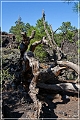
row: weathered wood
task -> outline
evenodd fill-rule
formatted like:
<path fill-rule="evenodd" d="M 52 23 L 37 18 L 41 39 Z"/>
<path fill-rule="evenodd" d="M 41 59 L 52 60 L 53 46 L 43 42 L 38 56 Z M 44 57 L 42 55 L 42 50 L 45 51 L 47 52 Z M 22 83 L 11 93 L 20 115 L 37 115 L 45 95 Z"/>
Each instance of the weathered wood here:
<path fill-rule="evenodd" d="M 42 40 L 39 41 L 35 41 L 30 47 L 30 51 L 34 52 L 35 48 L 40 44 L 50 45 L 48 44 L 48 40 L 45 39 L 45 37 L 43 37 Z"/>
<path fill-rule="evenodd" d="M 58 76 L 60 74 L 61 70 L 65 69 L 66 67 L 55 66 L 54 68 L 51 68 L 51 71 L 56 75 L 54 76 Z"/>
<path fill-rule="evenodd" d="M 37 31 L 33 30 L 30 37 L 28 38 L 33 39 L 36 33 L 36 32 Z"/>
<path fill-rule="evenodd" d="M 36 95 L 38 94 L 39 90 L 36 86 L 37 84 L 39 72 L 39 62 L 33 59 L 32 63 L 31 67 L 32 65 L 32 72 L 34 76 L 30 84 L 29 88 L 30 90 L 29 89 L 29 94 L 34 103 L 34 108 L 35 110 L 34 115 L 35 113 L 35 118 L 39 118 L 40 116 L 40 111 L 42 106 L 40 101 L 37 99 Z"/>
<path fill-rule="evenodd" d="M 68 61 L 57 61 L 58 66 L 59 65 L 68 67 L 72 69 L 78 73 L 80 76 L 80 70 L 78 65 Z"/>
<path fill-rule="evenodd" d="M 58 29 L 54 32 L 53 33 L 52 26 L 51 25 L 49 26 L 52 34 L 52 39 L 53 43 L 57 48 L 57 45 L 54 39 L 54 34 Z"/>
<path fill-rule="evenodd" d="M 49 34 L 48 30 L 47 30 L 47 28 L 46 28 L 46 23 L 45 22 L 44 16 L 43 16 L 43 25 L 44 25 L 44 30 L 45 30 L 46 34 L 47 35 L 49 41 L 50 41 L 50 44 L 52 48 L 52 51 L 53 51 L 53 56 L 54 56 L 54 54 L 56 55 L 54 58 L 54 61 L 56 61 L 55 57 L 57 58 L 57 60 L 61 60 L 64 56 L 66 56 L 66 55 L 64 55 L 64 53 L 63 53 L 62 49 L 60 47 L 59 48 L 54 39 L 54 35 L 56 31 L 57 31 L 58 29 L 56 31 L 53 32 L 51 25 L 49 26 L 52 34 L 52 39 L 51 36 Z M 45 14 L 43 10 L 43 15 Z M 56 53 L 54 53 L 54 50 Z M 57 54 L 56 54 L 57 53 Z"/>
<path fill-rule="evenodd" d="M 57 91 L 57 92 L 61 91 L 70 92 L 76 93 L 80 92 L 80 86 L 79 84 L 75 84 L 76 81 L 73 81 L 73 83 L 68 83 L 65 79 L 65 81 L 62 80 L 61 82 L 63 83 L 57 82 L 54 81 L 58 81 L 58 76 L 59 76 L 61 71 L 64 69 L 70 68 L 74 70 L 80 75 L 80 73 L 78 65 L 75 64 L 71 62 L 67 61 L 58 61 L 56 60 L 61 60 L 62 59 L 62 55 L 64 55 L 64 54 L 61 48 L 57 46 L 57 45 L 54 39 L 54 33 L 51 27 L 50 28 L 52 35 L 52 39 L 51 36 L 49 34 L 47 28 L 46 30 L 45 15 L 43 11 L 43 23 L 45 31 L 50 42 L 50 44 L 52 48 L 53 52 L 53 55 L 57 56 L 59 58 L 55 59 L 55 56 L 54 58 L 54 62 L 57 63 L 57 64 L 49 66 L 48 68 L 44 68 L 46 69 L 42 71 L 39 70 L 40 65 L 39 67 L 39 62 L 33 57 L 35 56 L 31 56 L 25 55 L 25 58 L 28 59 L 29 63 L 29 65 L 32 69 L 32 73 L 34 77 L 33 77 L 29 87 L 30 91 L 29 89 L 29 94 L 34 103 L 35 113 L 36 118 L 39 118 L 40 114 L 40 112 L 42 105 L 41 107 L 41 102 L 38 100 L 36 95 L 38 94 L 39 90 L 39 88 L 50 90 Z M 46 40 L 46 37 L 43 37 L 42 40 L 34 42 L 31 46 L 30 49 L 30 51 L 34 52 L 35 49 L 37 45 L 42 44 L 44 44 L 49 45 L 48 40 Z M 55 83 L 53 84 L 44 84 L 47 83 L 47 80 L 52 80 L 50 79 L 54 79 L 53 83 Z M 33 31 L 32 36 L 34 36 L 35 32 L 34 33 Z M 60 83 L 60 84 L 55 84 L 56 83 Z M 49 77 L 46 77 L 47 76 Z"/>
<path fill-rule="evenodd" d="M 80 78 L 79 80 L 80 76 L 80 69 L 79 65 L 73 63 L 68 61 L 57 61 L 57 65 L 58 63 L 59 65 L 68 67 L 72 69 L 77 73 L 78 73 L 78 77 L 75 81 L 75 83 L 76 83 L 80 82 Z"/>
<path fill-rule="evenodd" d="M 71 83 L 67 83 L 53 84 L 54 85 L 51 84 L 39 83 L 38 82 L 37 87 L 48 90 L 59 91 L 57 92 L 62 91 L 71 92 L 76 93 L 80 92 L 80 85 L 78 84 Z"/>
<path fill-rule="evenodd" d="M 52 48 L 54 48 L 54 46 L 52 42 L 52 40 L 49 34 L 47 28 L 46 30 L 46 25 L 44 17 L 44 10 L 43 13 L 43 21 L 44 29 L 50 42 Z"/>

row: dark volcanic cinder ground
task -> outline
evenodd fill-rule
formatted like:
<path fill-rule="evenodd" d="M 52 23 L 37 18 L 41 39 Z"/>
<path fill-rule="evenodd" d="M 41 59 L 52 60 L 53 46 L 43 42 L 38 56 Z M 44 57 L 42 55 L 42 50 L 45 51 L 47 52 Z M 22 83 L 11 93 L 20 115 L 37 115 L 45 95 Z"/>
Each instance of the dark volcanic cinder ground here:
<path fill-rule="evenodd" d="M 37 96 L 39 100 L 40 100 L 42 104 L 42 108 L 40 116 L 40 118 L 55 118 L 57 120 L 57 118 L 60 118 L 64 120 L 64 118 L 70 118 L 70 120 L 73 118 L 75 118 L 75 120 L 77 120 L 79 116 L 79 102 L 80 98 L 79 98 L 75 96 L 70 95 L 66 95 L 68 98 L 65 97 L 65 95 L 55 94 L 54 93 L 50 94 L 45 91 L 45 93 L 42 93 L 42 92 L 37 95 L 39 96 Z M 24 118 L 28 119 L 36 117 L 34 115 L 34 105 L 32 101 L 27 92 L 22 92 L 22 93 L 18 90 L 9 90 L 7 91 L 5 90 L 2 95 L 3 95 L 3 117 L 6 118 L 17 118 L 16 120 L 20 118 Z"/>
<path fill-rule="evenodd" d="M 19 84 L 16 89 L 14 85 L 13 87 L 13 82 L 12 82 L 15 78 L 14 74 L 16 73 L 17 80 L 19 77 L 19 71 L 20 70 L 16 71 L 16 67 L 19 67 L 18 60 L 19 62 L 20 53 L 19 55 L 19 50 L 16 49 L 12 50 L 3 48 L 3 70 L 5 70 L 6 70 L 6 72 L 4 71 L 3 74 L 3 79 L 5 82 L 5 84 L 3 84 L 2 95 L 2 113 L 3 119 L 8 118 L 6 119 L 11 118 L 10 120 L 12 120 L 13 117 L 14 119 L 15 120 L 21 120 L 25 118 L 27 119 L 25 120 L 30 120 L 32 117 L 34 120 L 35 116 L 35 111 L 33 102 L 30 97 L 28 93 L 29 91 L 28 84 L 25 90 L 21 84 Z M 41 89 L 40 88 L 38 96 L 37 97 L 42 104 L 42 110 L 41 108 L 40 118 L 45 118 L 46 120 L 50 120 L 50 118 L 57 120 L 59 118 L 62 120 L 70 118 L 70 120 L 72 120 L 74 117 L 74 120 L 78 120 L 80 118 L 79 115 L 79 110 L 80 102 L 79 104 L 80 99 L 78 95 L 74 95 L 71 93 L 60 93 L 53 91 L 49 91 Z"/>

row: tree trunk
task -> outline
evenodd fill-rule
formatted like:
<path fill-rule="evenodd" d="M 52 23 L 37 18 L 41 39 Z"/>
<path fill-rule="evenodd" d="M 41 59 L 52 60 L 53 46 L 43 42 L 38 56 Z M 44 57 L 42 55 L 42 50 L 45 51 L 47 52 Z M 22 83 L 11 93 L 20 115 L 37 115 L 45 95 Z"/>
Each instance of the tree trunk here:
<path fill-rule="evenodd" d="M 29 88 L 30 90 L 29 89 L 29 94 L 34 103 L 34 110 L 35 112 L 34 113 L 35 119 L 40 117 L 40 111 L 42 107 L 42 105 L 40 101 L 38 100 L 36 95 L 38 94 L 39 90 L 36 86 L 38 81 L 39 71 L 39 65 L 38 60 L 37 62 L 34 58 L 32 62 L 31 60 L 32 64 L 31 67 L 32 65 L 32 72 L 34 76 L 30 84 Z"/>

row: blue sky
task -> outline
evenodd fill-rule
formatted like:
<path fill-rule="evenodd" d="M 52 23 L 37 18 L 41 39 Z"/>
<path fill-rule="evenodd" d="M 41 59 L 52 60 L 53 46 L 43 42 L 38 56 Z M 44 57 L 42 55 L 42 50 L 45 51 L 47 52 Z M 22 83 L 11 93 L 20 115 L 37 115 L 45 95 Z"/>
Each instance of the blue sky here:
<path fill-rule="evenodd" d="M 29 24 L 35 26 L 36 23 L 38 19 L 40 19 L 42 16 L 42 11 L 44 8 L 46 16 L 46 21 L 50 24 L 52 25 L 53 30 L 55 30 L 62 25 L 62 22 L 67 22 L 67 21 L 71 22 L 71 25 L 77 27 L 78 29 L 78 14 L 74 12 L 73 13 L 72 7 L 73 9 L 74 4 L 73 2 L 69 4 L 62 1 L 62 0 L 59 2 L 50 1 L 46 2 L 48 1 L 44 2 L 46 1 L 42 2 L 44 1 L 36 2 L 38 1 L 34 2 L 33 1 L 31 2 L 27 1 L 25 2 L 21 1 L 23 2 L 17 1 L 19 2 L 14 1 L 13 3 L 13 1 L 9 2 L 5 1 L 5 3 L 3 0 L 1 7 L 2 14 L 1 19 L 1 23 L 2 31 L 4 31 L 9 32 L 9 28 L 10 30 L 11 26 L 14 26 L 15 25 L 15 21 L 19 18 L 19 16 L 21 17 L 23 22 L 26 23 L 31 23 Z"/>

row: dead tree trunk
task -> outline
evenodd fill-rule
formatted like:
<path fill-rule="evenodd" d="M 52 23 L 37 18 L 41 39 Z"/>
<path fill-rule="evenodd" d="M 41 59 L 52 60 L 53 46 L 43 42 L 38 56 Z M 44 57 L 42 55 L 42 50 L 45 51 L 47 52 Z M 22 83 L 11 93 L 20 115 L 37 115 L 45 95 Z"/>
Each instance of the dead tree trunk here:
<path fill-rule="evenodd" d="M 43 14 L 43 21 L 44 29 L 50 42 L 52 48 L 54 48 L 54 46 L 52 42 L 52 40 L 49 34 L 47 28 L 46 30 L 46 25 L 44 15 L 44 10 L 42 14 Z"/>
<path fill-rule="evenodd" d="M 50 77 L 54 77 L 54 81 L 56 80 L 55 78 L 59 79 L 58 78 L 58 77 L 60 74 L 61 70 L 69 68 L 73 69 L 74 71 L 78 73 L 79 77 L 80 75 L 80 73 L 78 65 L 74 64 L 74 63 L 67 61 L 57 61 L 62 59 L 63 50 L 62 52 L 61 48 L 58 47 L 54 39 L 54 35 L 55 31 L 54 33 L 51 27 L 50 27 L 52 35 L 52 39 L 51 36 L 49 34 L 47 28 L 46 30 L 45 15 L 43 12 L 43 23 L 45 31 L 50 42 L 51 48 L 52 46 L 53 54 L 59 58 L 55 59 L 54 57 L 54 63 L 56 63 L 55 66 L 52 67 L 52 64 L 49 68 L 42 72 L 39 69 L 39 64 L 37 60 L 34 59 L 36 58 L 27 56 L 26 57 L 29 61 L 29 66 L 33 68 L 32 69 L 33 77 L 31 82 L 29 88 L 30 89 L 29 94 L 34 103 L 34 107 L 35 111 L 34 113 L 36 117 L 34 118 L 39 118 L 40 116 L 40 111 L 42 106 L 40 101 L 38 100 L 36 95 L 38 94 L 39 90 L 39 88 L 43 88 L 44 89 L 58 91 L 56 92 L 63 91 L 72 92 L 76 93 L 80 92 L 80 85 L 73 83 L 68 83 L 52 84 L 44 84 L 46 83 L 45 81 L 46 81 L 50 78 L 51 79 Z M 48 44 L 48 43 L 45 37 L 43 37 L 43 39 L 39 41 L 37 41 L 31 45 L 30 50 L 30 51 L 34 52 L 36 46 L 43 43 L 44 44 Z M 46 75 L 50 75 L 50 73 L 52 73 L 51 75 L 53 76 L 47 77 L 46 76 Z M 45 80 L 43 79 L 43 76 L 45 76 Z M 56 53 L 57 51 L 57 55 Z"/>
<path fill-rule="evenodd" d="M 53 32 L 51 25 L 49 26 L 52 34 L 52 39 L 51 36 L 49 34 L 47 29 L 46 28 L 45 17 L 44 19 L 45 14 L 43 10 L 43 21 L 44 29 L 49 40 L 52 48 L 54 59 L 54 61 L 59 60 L 60 60 L 66 56 L 61 49 L 62 48 L 59 48 L 54 39 L 54 35 L 55 33 L 58 29 L 57 30 Z"/>
<path fill-rule="evenodd" d="M 36 95 L 38 94 L 39 90 L 40 89 L 36 87 L 38 79 L 39 71 L 39 65 L 38 61 L 37 61 L 33 58 L 32 62 L 31 60 L 32 72 L 34 76 L 30 84 L 29 88 L 30 90 L 29 89 L 29 94 L 34 103 L 34 112 L 35 110 L 34 114 L 35 118 L 39 118 L 40 116 L 40 112 L 42 105 L 41 107 L 41 102 L 37 99 Z"/>

